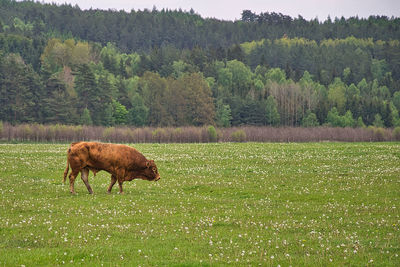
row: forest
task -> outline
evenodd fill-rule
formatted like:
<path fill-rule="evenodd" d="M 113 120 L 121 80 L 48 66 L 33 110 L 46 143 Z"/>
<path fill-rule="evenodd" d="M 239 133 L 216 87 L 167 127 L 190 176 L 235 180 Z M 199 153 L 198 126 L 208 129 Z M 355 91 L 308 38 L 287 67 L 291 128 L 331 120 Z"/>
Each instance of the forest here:
<path fill-rule="evenodd" d="M 370 125 L 389 128 L 400 126 L 400 19 L 372 15 L 368 18 L 334 18 L 307 20 L 300 16 L 296 18 L 273 12 L 257 13 L 243 9 L 241 20 L 227 21 L 201 17 L 193 10 L 134 10 L 128 11 L 106 10 L 81 10 L 78 6 L 47 4 L 31 1 L 0 0 L 0 121 L 14 125 L 26 123 L 100 126 L 171 127 L 214 125 L 220 127 L 242 126 L 363 127 Z"/>

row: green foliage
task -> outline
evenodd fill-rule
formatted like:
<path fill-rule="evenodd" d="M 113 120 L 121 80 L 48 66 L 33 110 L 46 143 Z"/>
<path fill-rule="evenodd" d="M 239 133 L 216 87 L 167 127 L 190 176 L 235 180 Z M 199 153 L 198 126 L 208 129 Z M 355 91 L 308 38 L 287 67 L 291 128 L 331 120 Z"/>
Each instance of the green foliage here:
<path fill-rule="evenodd" d="M 267 125 L 275 126 L 279 124 L 280 120 L 280 116 L 277 109 L 277 103 L 274 97 L 273 96 L 269 96 L 267 99 L 266 104 L 266 113 L 265 111 L 266 121 Z"/>
<path fill-rule="evenodd" d="M 365 123 L 364 123 L 362 118 L 360 115 L 358 118 L 355 126 L 357 127 L 361 127 L 362 128 L 366 127 Z"/>
<path fill-rule="evenodd" d="M 384 123 L 382 119 L 382 116 L 379 114 L 375 114 L 373 125 L 373 126 L 378 127 L 384 127 Z"/>
<path fill-rule="evenodd" d="M 389 119 L 391 119 L 390 124 L 395 127 L 400 126 L 400 118 L 399 113 L 395 105 L 394 105 L 392 101 L 389 105 L 390 109 Z"/>
<path fill-rule="evenodd" d="M 231 121 L 232 119 L 230 106 L 228 105 L 223 104 L 222 99 L 221 99 L 217 101 L 216 114 L 216 122 L 217 126 L 222 127 L 227 127 L 231 126 Z"/>
<path fill-rule="evenodd" d="M 380 60 L 376 59 L 372 59 L 371 66 L 371 70 L 373 77 L 373 79 L 377 79 L 378 81 L 382 81 L 384 77 L 384 76 L 388 71 L 388 67 L 386 63 L 385 59 Z"/>
<path fill-rule="evenodd" d="M 354 127 L 355 125 L 355 121 L 353 117 L 352 112 L 349 110 L 348 110 L 343 117 L 343 121 L 344 127 Z"/>
<path fill-rule="evenodd" d="M 114 99 L 112 103 L 113 111 L 113 116 L 114 120 L 117 125 L 122 125 L 126 124 L 127 120 L 128 110 L 127 112 L 126 107 L 117 101 L 115 100 Z"/>
<path fill-rule="evenodd" d="M 240 61 L 237 60 L 227 61 L 226 67 L 232 75 L 232 93 L 236 95 L 238 95 L 245 96 L 248 92 L 251 83 L 252 73 L 250 69 L 250 68 Z"/>
<path fill-rule="evenodd" d="M 346 115 L 341 116 L 336 108 L 337 107 L 333 107 L 328 113 L 327 118 L 327 122 L 330 126 L 337 127 L 353 127 L 357 124 L 356 123 L 351 112 L 351 111 L 348 110 L 345 114 Z"/>
<path fill-rule="evenodd" d="M 20 123 L 29 122 L 40 119 L 40 114 L 38 114 L 38 109 L 40 106 L 40 97 L 34 94 L 38 93 L 42 90 L 42 86 L 39 75 L 35 73 L 31 66 L 26 64 L 20 56 L 15 54 L 10 54 L 0 59 L 0 120 L 16 123 Z"/>
<path fill-rule="evenodd" d="M 185 72 L 188 67 L 188 64 L 181 60 L 177 61 L 174 61 L 172 65 L 173 71 L 172 76 L 175 78 L 180 78 Z"/>
<path fill-rule="evenodd" d="M 270 81 L 278 83 L 282 83 L 286 81 L 286 75 L 283 70 L 282 70 L 279 68 L 272 68 L 266 73 L 266 77 L 265 78 Z"/>
<path fill-rule="evenodd" d="M 260 90 L 264 89 L 264 84 L 260 79 L 256 79 L 254 83 L 254 85 L 257 91 L 262 91 Z"/>
<path fill-rule="evenodd" d="M 58 71 L 65 66 L 69 66 L 70 67 L 82 64 L 87 64 L 90 62 L 91 54 L 91 49 L 90 45 L 86 42 L 77 42 L 73 39 L 68 39 L 63 42 L 59 39 L 53 38 L 48 40 L 47 44 L 40 58 L 43 66 L 54 72 Z"/>
<path fill-rule="evenodd" d="M 243 130 L 237 130 L 233 132 L 232 132 L 231 136 L 231 140 L 234 142 L 245 142 L 246 140 L 247 135 L 246 134 Z"/>
<path fill-rule="evenodd" d="M 138 126 L 142 126 L 146 125 L 148 117 L 149 108 L 146 107 L 142 98 L 139 94 L 137 94 L 133 97 L 132 102 L 132 108 L 128 110 L 127 119 L 127 123 L 130 125 Z"/>
<path fill-rule="evenodd" d="M 394 93 L 393 98 L 393 103 L 397 110 L 400 110 L 400 91 L 398 91 Z"/>
<path fill-rule="evenodd" d="M 306 114 L 302 120 L 301 125 L 301 126 L 306 127 L 316 127 L 320 125 L 318 120 L 316 116 L 316 114 L 312 113 L 309 109 Z"/>
<path fill-rule="evenodd" d="M 232 81 L 233 75 L 231 71 L 229 69 L 225 68 L 222 68 L 218 70 L 218 77 L 217 75 L 219 85 L 224 86 L 222 87 L 228 88 L 230 89 L 232 85 Z"/>
<path fill-rule="evenodd" d="M 339 112 L 344 112 L 346 100 L 346 96 L 345 95 L 346 89 L 345 84 L 339 79 L 341 78 L 335 78 L 334 82 L 330 85 L 329 84 L 328 98 L 331 103 L 331 105 L 336 107 L 337 108 Z"/>
<path fill-rule="evenodd" d="M 86 107 L 83 111 L 83 112 L 80 119 L 80 123 L 83 125 L 92 125 L 93 123 L 90 113 L 90 112 Z"/>
<path fill-rule="evenodd" d="M 211 142 L 216 142 L 218 141 L 218 137 L 217 132 L 214 126 L 208 126 L 207 131 L 208 137 L 208 141 Z"/>
<path fill-rule="evenodd" d="M 32 32 L 33 28 L 33 24 L 31 23 L 26 23 L 17 17 L 14 18 L 14 23 L 13 25 L 16 30 L 24 34 L 28 34 Z"/>
<path fill-rule="evenodd" d="M 110 104 L 107 104 L 104 110 L 104 116 L 102 120 L 102 124 L 105 126 L 111 126 L 115 124 L 115 119 L 113 115 L 113 107 L 112 103 L 108 103 Z"/>
<path fill-rule="evenodd" d="M 400 127 L 397 127 L 393 129 L 392 135 L 394 140 L 399 141 L 400 141 Z"/>
<path fill-rule="evenodd" d="M 378 17 L 327 20 L 320 22 L 271 13 L 256 14 L 248 10 L 243 11 L 242 21 L 235 22 L 201 18 L 194 12 L 163 10 L 121 12 L 103 11 L 84 11 L 69 5 L 58 6 L 3 0 L 0 19 L 0 120 L 14 124 L 29 122 L 80 124 L 80 115 L 86 107 L 90 112 L 93 125 L 109 125 L 130 124 L 140 126 L 188 126 L 217 125 L 223 127 L 247 125 L 301 126 L 308 110 L 322 123 L 326 123 L 329 110 L 335 107 L 340 115 L 338 125 L 351 125 L 353 116 L 364 121 L 352 125 L 374 125 L 375 115 L 379 114 L 384 127 L 392 127 L 400 124 L 398 113 L 400 109 L 400 30 L 397 18 Z M 116 118 L 114 100 L 126 108 L 127 114 Z M 276 111 L 273 103 L 268 103 L 270 96 L 276 101 Z M 141 97 L 144 103 L 134 104 Z M 223 105 L 214 104 L 221 99 Z"/>

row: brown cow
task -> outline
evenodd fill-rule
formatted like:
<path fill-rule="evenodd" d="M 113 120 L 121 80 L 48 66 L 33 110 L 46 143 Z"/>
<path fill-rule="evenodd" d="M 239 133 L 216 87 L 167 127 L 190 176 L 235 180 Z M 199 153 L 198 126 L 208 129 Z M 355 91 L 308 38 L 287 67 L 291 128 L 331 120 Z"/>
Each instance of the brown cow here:
<path fill-rule="evenodd" d="M 77 176 L 81 171 L 81 177 L 91 195 L 93 192 L 88 181 L 89 169 L 95 174 L 103 169 L 111 174 L 111 182 L 108 188 L 108 193 L 110 193 L 114 184 L 118 181 L 121 195 L 123 192 L 122 185 L 124 181 L 130 181 L 136 178 L 152 181 L 158 181 L 160 178 L 157 168 L 153 160 L 148 160 L 136 149 L 125 145 L 113 144 L 107 144 L 95 142 L 80 142 L 76 143 L 72 143 L 67 155 L 67 166 L 64 175 L 64 184 L 69 170 L 69 166 L 71 166 L 71 172 L 69 176 L 70 184 L 70 193 L 75 194 L 74 183 Z"/>

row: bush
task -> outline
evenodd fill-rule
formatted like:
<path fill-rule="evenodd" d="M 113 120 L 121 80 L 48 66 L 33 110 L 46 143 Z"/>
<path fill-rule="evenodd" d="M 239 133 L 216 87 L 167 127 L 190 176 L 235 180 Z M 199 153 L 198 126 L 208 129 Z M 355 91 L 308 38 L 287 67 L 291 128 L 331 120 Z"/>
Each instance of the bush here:
<path fill-rule="evenodd" d="M 376 127 L 384 127 L 384 123 L 382 119 L 382 116 L 380 114 L 376 114 L 374 120 L 373 125 Z"/>
<path fill-rule="evenodd" d="M 33 132 L 30 126 L 28 125 L 24 125 L 22 129 L 23 140 L 31 140 L 33 133 Z"/>
<path fill-rule="evenodd" d="M 80 119 L 80 124 L 85 125 L 91 125 L 93 124 L 92 119 L 90 113 L 90 112 L 86 107 L 83 111 L 83 112 Z"/>
<path fill-rule="evenodd" d="M 245 141 L 247 136 L 246 137 L 246 133 L 242 130 L 238 130 L 234 132 L 231 135 L 231 140 L 234 142 L 243 142 Z"/>
<path fill-rule="evenodd" d="M 384 141 L 385 137 L 385 133 L 383 128 L 379 127 L 371 126 L 369 128 L 373 133 L 373 141 Z"/>
<path fill-rule="evenodd" d="M 400 127 L 397 127 L 393 130 L 392 135 L 394 140 L 399 141 L 400 141 Z"/>
<path fill-rule="evenodd" d="M 355 121 L 351 112 L 351 111 L 348 110 L 343 116 L 339 115 L 339 113 L 336 107 L 334 107 L 328 112 L 327 119 L 328 125 L 332 126 L 333 127 L 353 127 L 356 125 L 356 121 Z"/>
<path fill-rule="evenodd" d="M 361 128 L 362 128 L 366 127 L 365 122 L 364 124 L 363 120 L 361 116 L 359 116 L 357 121 L 356 122 L 355 126 Z"/>
<path fill-rule="evenodd" d="M 211 142 L 217 142 L 218 140 L 217 132 L 214 126 L 209 126 L 207 130 L 208 136 L 208 141 Z"/>
<path fill-rule="evenodd" d="M 107 141 L 111 141 L 113 136 L 115 135 L 115 128 L 113 127 L 109 127 L 104 129 L 102 135 L 102 139 Z"/>
<path fill-rule="evenodd" d="M 319 126 L 319 122 L 317 118 L 315 113 L 310 112 L 312 111 L 307 111 L 307 112 L 303 119 L 302 120 L 301 125 L 304 127 L 314 127 Z"/>
<path fill-rule="evenodd" d="M 157 129 L 152 132 L 152 137 L 154 142 L 155 141 L 161 143 L 163 141 L 165 141 L 164 138 L 165 140 L 167 135 L 165 129 L 161 128 L 159 128 Z"/>

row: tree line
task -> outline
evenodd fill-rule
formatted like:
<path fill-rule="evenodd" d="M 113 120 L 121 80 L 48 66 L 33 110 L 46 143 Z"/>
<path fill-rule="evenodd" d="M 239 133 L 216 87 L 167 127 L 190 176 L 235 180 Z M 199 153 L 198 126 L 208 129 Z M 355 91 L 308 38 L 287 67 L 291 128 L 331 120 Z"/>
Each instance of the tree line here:
<path fill-rule="evenodd" d="M 163 10 L 122 12 L 90 10 L 82 11 L 77 7 L 0 0 L 5 8 L 0 14 L 0 120 L 12 123 L 77 124 L 111 126 L 116 125 L 151 126 L 189 126 L 214 125 L 222 127 L 247 125 L 296 126 L 306 127 L 324 125 L 344 127 L 356 127 L 372 125 L 379 127 L 394 127 L 400 125 L 400 43 L 394 38 L 399 25 L 397 18 L 371 17 L 367 20 L 356 18 L 319 23 L 297 19 L 274 13 L 255 14 L 250 11 L 243 11 L 241 21 L 231 22 L 203 19 L 192 11 L 188 12 Z M 241 32 L 238 26 L 271 30 L 283 27 L 285 34 L 275 37 L 269 33 L 270 38 L 238 39 L 242 43 L 226 42 L 222 38 L 217 45 L 198 43 L 183 45 L 173 34 L 169 37 L 172 42 L 144 47 L 122 47 L 123 42 L 118 39 L 118 47 L 109 36 L 104 41 L 91 38 L 98 30 L 86 30 L 84 36 L 71 31 L 79 21 L 72 18 L 78 13 L 88 20 L 98 17 L 93 12 L 111 19 L 107 31 L 124 16 L 138 18 L 140 13 L 149 20 L 141 23 L 122 20 L 124 27 L 149 27 L 153 29 L 173 25 L 159 19 L 166 15 L 180 27 L 185 24 L 185 20 L 197 20 L 196 27 L 208 29 L 209 20 L 222 28 L 229 23 L 238 27 L 233 32 Z M 342 25 L 357 25 L 358 33 L 341 39 L 326 38 L 317 34 L 304 38 L 301 33 L 289 32 L 301 20 L 306 31 L 332 24 L 338 34 Z M 373 39 L 375 27 L 369 26 L 370 31 L 361 33 L 366 21 L 379 25 L 382 40 Z M 70 18 L 63 26 L 55 22 L 49 22 L 49 18 L 56 15 Z M 152 39 L 151 34 L 156 34 L 160 39 L 167 38 L 148 29 L 145 40 Z M 65 27 L 70 24 L 75 24 L 68 32 L 58 27 Z M 131 32 L 129 38 L 140 39 L 140 35 Z M 192 42 L 199 37 L 188 36 L 186 42 Z M 230 27 L 222 31 L 230 37 Z M 88 26 L 91 22 L 85 21 L 80 30 Z M 21 15 L 10 20 L 10 14 Z"/>
<path fill-rule="evenodd" d="M 123 10 L 110 10 L 106 11 L 94 9 L 82 10 L 76 5 L 65 4 L 61 5 L 47 4 L 31 1 L 0 0 L 1 9 L 0 14 L 1 19 L 0 26 L 5 31 L 17 30 L 31 36 L 43 33 L 57 34 L 89 41 L 101 43 L 103 46 L 110 42 L 116 43 L 121 51 L 128 53 L 135 51 L 148 51 L 155 47 L 172 45 L 179 49 L 191 49 L 197 46 L 204 48 L 208 47 L 223 48 L 236 44 L 264 38 L 274 39 L 281 38 L 284 34 L 290 38 L 300 37 L 318 41 L 326 39 L 342 39 L 352 35 L 358 38 L 372 38 L 376 40 L 400 39 L 400 19 L 383 16 L 371 16 L 367 18 L 352 17 L 347 19 L 342 17 L 320 21 L 316 18 L 308 21 L 301 16 L 294 18 L 280 13 L 268 12 L 256 14 L 248 10 L 243 10 L 241 19 L 236 21 L 226 21 L 201 17 L 192 10 L 188 11 L 163 9 L 159 10 L 155 7 L 151 10 L 132 10 L 128 12 Z M 27 24 L 16 23 L 14 18 L 18 18 Z"/>

